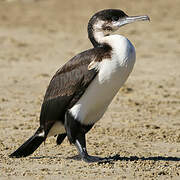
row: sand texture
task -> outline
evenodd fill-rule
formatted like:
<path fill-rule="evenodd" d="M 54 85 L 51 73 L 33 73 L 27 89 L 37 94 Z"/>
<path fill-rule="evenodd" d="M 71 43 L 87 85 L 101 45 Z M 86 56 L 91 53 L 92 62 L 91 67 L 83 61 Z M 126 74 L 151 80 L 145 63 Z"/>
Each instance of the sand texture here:
<path fill-rule="evenodd" d="M 160 0 L 155 1 L 141 0 L 135 1 L 125 0 L 81 0 L 75 1 L 65 0 L 0 0 L 0 7 L 0 176 L 0 180 L 19 179 L 45 179 L 49 180 L 64 179 L 156 179 L 180 179 L 180 9 L 180 0 Z M 104 8 L 120 8 L 130 15 L 149 15 L 151 22 L 139 22 L 122 27 L 117 33 L 121 34 L 129 38 L 136 48 L 137 58 L 133 71 L 125 85 L 118 93 L 102 118 L 87 135 L 87 146 L 90 154 L 104 157 L 113 156 L 114 162 L 106 164 L 88 164 L 79 160 L 76 149 L 66 139 L 61 146 L 57 146 L 54 137 L 47 139 L 46 144 L 42 144 L 34 154 L 26 158 L 16 159 L 11 159 L 7 156 L 34 133 L 39 124 L 39 115 L 44 93 L 51 78 L 58 68 L 78 53 L 92 47 L 87 37 L 87 22 L 94 13 Z"/>

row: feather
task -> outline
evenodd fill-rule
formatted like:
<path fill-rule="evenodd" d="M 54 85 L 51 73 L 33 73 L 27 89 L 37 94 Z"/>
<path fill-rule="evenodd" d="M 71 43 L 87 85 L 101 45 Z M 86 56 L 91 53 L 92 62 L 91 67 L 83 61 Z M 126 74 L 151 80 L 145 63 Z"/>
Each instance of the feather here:
<path fill-rule="evenodd" d="M 40 123 L 44 128 L 46 136 L 47 133 L 54 123 L 55 121 L 60 120 L 64 124 L 64 118 L 66 110 L 72 107 L 79 99 L 83 94 L 88 86 L 98 73 L 99 72 L 95 69 L 88 70 L 88 65 L 93 61 L 99 62 L 108 56 L 108 52 L 110 53 L 111 49 L 108 45 L 103 45 L 105 46 L 100 46 L 83 52 L 79 54 L 74 57 L 58 70 L 51 80 L 46 92 L 43 103 L 41 109 L 40 119 Z M 107 52 L 107 48 L 110 50 Z"/>

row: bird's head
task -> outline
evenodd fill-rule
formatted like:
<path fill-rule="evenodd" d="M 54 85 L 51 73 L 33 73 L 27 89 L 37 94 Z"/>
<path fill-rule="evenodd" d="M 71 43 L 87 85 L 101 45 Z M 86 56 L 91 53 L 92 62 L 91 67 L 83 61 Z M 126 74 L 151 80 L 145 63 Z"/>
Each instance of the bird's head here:
<path fill-rule="evenodd" d="M 150 18 L 149 17 L 145 15 L 143 16 L 129 16 L 122 11 L 117 9 L 108 9 L 100 11 L 93 15 L 89 22 L 88 27 L 89 37 L 91 41 L 94 44 L 92 45 L 96 45 L 96 42 L 98 37 L 95 37 L 96 36 L 106 36 L 115 31 L 119 29 L 120 27 L 130 23 L 132 23 L 136 21 L 143 21 L 150 20 Z M 94 39 L 93 41 L 93 37 L 91 37 L 89 36 L 94 36 Z"/>

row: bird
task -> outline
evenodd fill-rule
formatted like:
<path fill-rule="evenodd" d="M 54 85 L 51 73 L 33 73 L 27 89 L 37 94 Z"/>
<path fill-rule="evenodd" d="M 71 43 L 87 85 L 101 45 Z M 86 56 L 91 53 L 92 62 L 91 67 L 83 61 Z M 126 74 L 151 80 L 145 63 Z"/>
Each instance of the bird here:
<path fill-rule="evenodd" d="M 15 151 L 8 156 L 12 158 L 17 158 L 29 156 L 50 136 L 57 136 L 56 144 L 60 145 L 67 136 L 69 143 L 75 145 L 80 158 L 87 163 L 98 162 L 103 162 L 107 160 L 106 158 L 89 155 L 86 146 L 86 133 L 92 128 L 94 124 L 100 120 L 106 111 L 109 105 L 119 90 L 125 82 L 131 73 L 135 63 L 136 55 L 135 49 L 131 42 L 125 37 L 121 35 L 113 33 L 123 26 L 138 21 L 150 21 L 150 19 L 147 15 L 135 16 L 128 16 L 126 13 L 119 9 L 105 9 L 95 13 L 89 20 L 87 29 L 88 31 L 88 37 L 93 46 L 92 48 L 80 53 L 76 55 L 63 65 L 55 74 L 52 78 L 47 88 L 41 108 L 40 117 L 40 125 L 32 137 L 31 137 Z"/>

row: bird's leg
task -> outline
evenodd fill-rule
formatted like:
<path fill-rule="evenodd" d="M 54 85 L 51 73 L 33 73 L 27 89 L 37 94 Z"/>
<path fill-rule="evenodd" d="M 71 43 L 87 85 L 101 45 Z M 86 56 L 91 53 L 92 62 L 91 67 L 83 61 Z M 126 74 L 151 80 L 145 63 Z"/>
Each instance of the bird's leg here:
<path fill-rule="evenodd" d="M 102 158 L 94 156 L 92 156 L 88 155 L 86 148 L 86 144 L 85 135 L 92 127 L 94 125 L 84 125 L 82 124 L 72 116 L 72 114 L 67 111 L 65 117 L 65 123 L 64 123 L 67 135 L 69 142 L 74 144 L 76 147 L 81 157 L 84 161 L 89 163 L 92 162 L 106 162 L 111 161 L 107 158 Z"/>
<path fill-rule="evenodd" d="M 66 133 L 62 133 L 64 134 L 59 134 L 56 141 L 57 145 L 60 145 L 66 137 Z"/>
<path fill-rule="evenodd" d="M 85 134 L 80 134 L 77 138 L 74 144 L 75 144 L 76 147 L 79 153 L 79 154 L 84 161 L 89 163 L 96 162 L 107 162 L 111 160 L 107 158 L 96 157 L 98 156 L 92 156 L 88 155 L 87 151 L 86 146 Z"/>

